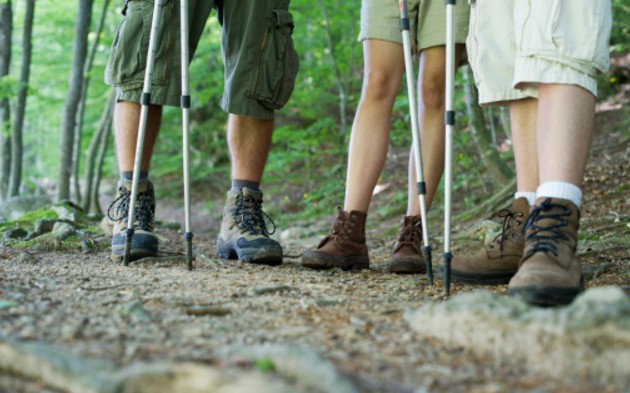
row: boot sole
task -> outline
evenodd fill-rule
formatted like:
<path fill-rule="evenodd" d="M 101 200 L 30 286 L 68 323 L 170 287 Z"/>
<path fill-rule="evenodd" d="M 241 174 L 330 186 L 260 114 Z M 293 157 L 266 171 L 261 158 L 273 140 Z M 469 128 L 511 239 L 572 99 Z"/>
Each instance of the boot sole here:
<path fill-rule="evenodd" d="M 552 307 L 566 305 L 570 304 L 583 289 L 584 288 L 568 288 L 556 287 L 534 286 L 522 286 L 524 287 L 512 288 L 508 288 L 507 292 L 508 296 L 522 299 L 525 302 L 532 305 L 543 307 Z"/>
<path fill-rule="evenodd" d="M 476 285 L 503 285 L 508 284 L 511 278 L 515 275 L 517 271 L 485 273 L 473 273 L 452 269 L 451 270 L 451 277 L 455 280 L 462 283 Z"/>
<path fill-rule="evenodd" d="M 426 265 L 424 261 L 419 261 L 416 259 L 405 259 L 399 258 L 393 261 L 390 260 L 388 270 L 390 273 L 399 274 L 426 274 Z"/>
<path fill-rule="evenodd" d="M 369 269 L 369 257 L 363 256 L 336 257 L 322 252 L 314 251 L 304 253 L 301 259 L 302 266 L 308 268 L 316 270 L 325 270 L 337 267 L 345 271 Z"/>
<path fill-rule="evenodd" d="M 273 266 L 276 266 L 282 264 L 283 258 L 281 252 L 280 255 L 275 247 L 271 248 L 267 247 L 251 249 L 241 249 L 237 250 L 229 244 L 221 242 L 217 242 L 217 250 L 216 254 L 219 259 L 229 259 L 233 260 L 237 259 L 243 262 Z"/>

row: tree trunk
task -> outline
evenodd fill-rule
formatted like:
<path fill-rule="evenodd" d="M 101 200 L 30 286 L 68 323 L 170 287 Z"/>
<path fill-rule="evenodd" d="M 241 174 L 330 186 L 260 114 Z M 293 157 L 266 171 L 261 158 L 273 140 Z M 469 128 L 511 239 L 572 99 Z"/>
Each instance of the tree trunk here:
<path fill-rule="evenodd" d="M 32 35 L 35 4 L 35 0 L 27 0 L 23 32 L 23 52 L 17 103 L 16 108 L 15 120 L 13 124 L 11 139 L 11 166 L 8 195 L 13 197 L 18 195 L 21 182 L 23 147 L 23 129 L 30 72 L 30 68 L 32 48 Z"/>
<path fill-rule="evenodd" d="M 87 93 L 90 81 L 89 72 L 91 71 L 105 21 L 110 0 L 105 0 L 103 5 L 101 14 L 97 28 L 95 32 L 95 39 L 89 53 L 88 58 L 83 75 L 83 82 L 79 107 L 77 113 L 77 117 L 74 135 L 74 146 L 73 150 L 74 154 L 73 161 L 73 194 L 78 204 L 82 204 L 82 199 L 79 180 L 80 180 L 79 172 L 80 168 L 81 146 L 83 123 L 84 121 L 85 107 L 87 99 Z"/>
<path fill-rule="evenodd" d="M 90 212 L 91 213 L 102 215 L 102 211 L 100 207 L 99 198 L 100 193 L 99 191 L 103 165 L 104 161 L 109 145 L 109 138 L 112 133 L 112 121 L 110 120 L 107 127 L 102 134 L 102 138 L 99 144 L 99 148 L 95 172 L 92 183 L 92 191 L 90 194 L 91 204 L 92 208 Z M 115 102 L 112 105 L 112 118 L 113 116 L 113 110 Z"/>
<path fill-rule="evenodd" d="M 0 100 L 0 201 L 3 201 L 7 196 L 10 174 L 11 152 L 10 110 L 8 94 L 5 92 Z M 6 0 L 0 3 L 0 78 L 8 77 L 10 70 L 11 54 L 12 50 L 11 46 L 12 32 L 12 5 L 11 0 Z"/>
<path fill-rule="evenodd" d="M 318 0 L 319 5 L 325 20 L 325 29 L 328 47 L 333 66 L 339 98 L 339 110 L 341 134 L 345 144 L 347 137 L 347 119 L 346 112 L 348 97 L 341 73 L 337 62 L 336 53 L 331 30 L 330 19 L 326 7 L 323 2 L 323 0 Z"/>
<path fill-rule="evenodd" d="M 57 200 L 66 200 L 70 198 L 70 178 L 72 170 L 72 166 L 74 141 L 74 132 L 76 124 L 77 112 L 80 100 L 83 83 L 83 75 L 87 54 L 87 41 L 90 23 L 93 0 L 79 0 L 79 6 L 75 29 L 73 48 L 73 58 L 69 81 L 69 86 L 63 114 L 59 153 L 60 157 L 57 194 Z"/>
<path fill-rule="evenodd" d="M 91 212 L 94 203 L 98 204 L 98 200 L 93 199 L 92 190 L 99 187 L 95 182 L 95 171 L 100 153 L 102 151 L 101 144 L 104 140 L 103 133 L 107 134 L 111 128 L 115 98 L 115 92 L 113 88 L 102 113 L 97 130 L 93 133 L 91 142 L 86 155 L 86 163 L 84 175 L 84 184 L 86 185 L 85 196 L 82 206 L 85 212 Z M 100 210 L 97 205 L 95 210 Z"/>
<path fill-rule="evenodd" d="M 514 174 L 504 162 L 500 158 L 495 145 L 493 145 L 484 120 L 484 115 L 482 109 L 478 104 L 478 94 L 476 88 L 473 83 L 471 72 L 469 67 L 463 67 L 463 74 L 465 81 L 464 86 L 466 106 L 469 118 L 469 124 L 474 142 L 479 151 L 482 163 L 494 180 L 496 184 L 504 184 L 510 180 Z"/>

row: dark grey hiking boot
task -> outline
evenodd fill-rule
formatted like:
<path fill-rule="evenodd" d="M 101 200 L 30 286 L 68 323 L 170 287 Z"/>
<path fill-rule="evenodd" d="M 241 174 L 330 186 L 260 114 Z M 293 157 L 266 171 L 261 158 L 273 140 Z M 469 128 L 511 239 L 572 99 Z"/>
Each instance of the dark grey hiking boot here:
<path fill-rule="evenodd" d="M 366 244 L 365 229 L 367 214 L 359 211 L 354 211 L 347 212 L 338 207 L 338 215 L 330 232 L 319 244 L 316 250 L 311 250 L 304 253 L 301 259 L 302 266 L 316 270 L 328 269 L 336 267 L 346 270 L 360 270 L 369 268 L 369 262 L 368 249 Z"/>
<path fill-rule="evenodd" d="M 526 223 L 526 233 L 524 254 L 517 273 L 509 282 L 508 291 L 509 296 L 522 298 L 525 302 L 535 305 L 548 307 L 569 304 L 583 289 L 581 274 L 581 266 L 576 254 L 579 224 L 579 211 L 573 203 L 567 200 L 555 198 L 538 198 L 535 203 Z"/>
<path fill-rule="evenodd" d="M 269 237 L 275 230 L 275 225 L 271 219 L 262 209 L 263 193 L 259 191 L 244 188 L 241 190 L 228 192 L 226 204 L 224 208 L 223 218 L 220 232 L 217 239 L 217 257 L 225 259 L 238 259 L 244 262 L 272 265 L 282 264 L 283 251 L 279 243 Z M 265 216 L 269 219 L 274 228 L 272 232 L 268 232 L 265 221 Z"/>
<path fill-rule="evenodd" d="M 135 208 L 133 225 L 134 233 L 132 239 L 130 254 L 130 260 L 135 260 L 146 257 L 155 256 L 158 254 L 158 239 L 154 232 L 155 197 L 153 185 L 149 180 L 138 183 L 138 190 Z M 113 222 L 113 229 L 111 257 L 113 261 L 119 262 L 123 257 L 126 238 L 127 223 L 129 215 L 129 206 L 131 199 L 131 182 L 122 180 L 118 184 L 117 198 L 112 202 L 109 207 L 107 213 L 108 218 Z"/>
<path fill-rule="evenodd" d="M 398 234 L 396 243 L 389 261 L 389 272 L 399 274 L 421 274 L 426 272 L 426 265 L 421 252 L 422 236 L 422 225 L 421 218 L 418 214 L 417 216 L 403 216 L 401 220 L 400 229 Z"/>
<path fill-rule="evenodd" d="M 504 219 L 501 233 L 488 245 L 473 255 L 457 255 L 453 257 L 451 275 L 457 281 L 469 284 L 486 285 L 496 285 L 507 284 L 517 271 L 524 250 L 524 238 L 523 227 L 528 216 L 530 207 L 526 198 L 519 198 L 514 200 L 510 209 L 501 210 L 498 215 Z"/>

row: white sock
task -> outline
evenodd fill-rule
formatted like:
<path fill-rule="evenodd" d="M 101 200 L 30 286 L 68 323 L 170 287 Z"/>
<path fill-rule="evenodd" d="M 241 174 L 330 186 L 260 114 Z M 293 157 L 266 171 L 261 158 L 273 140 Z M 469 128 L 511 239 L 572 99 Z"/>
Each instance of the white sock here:
<path fill-rule="evenodd" d="M 582 196 L 582 191 L 576 186 L 570 183 L 553 181 L 551 182 L 547 182 L 540 185 L 537 190 L 537 198 L 546 197 L 558 198 L 568 200 L 575 204 L 577 208 L 580 208 Z"/>
<path fill-rule="evenodd" d="M 526 198 L 528 202 L 528 203 L 531 207 L 534 203 L 537 195 L 536 192 L 516 192 L 514 195 L 514 199 L 522 198 Z"/>

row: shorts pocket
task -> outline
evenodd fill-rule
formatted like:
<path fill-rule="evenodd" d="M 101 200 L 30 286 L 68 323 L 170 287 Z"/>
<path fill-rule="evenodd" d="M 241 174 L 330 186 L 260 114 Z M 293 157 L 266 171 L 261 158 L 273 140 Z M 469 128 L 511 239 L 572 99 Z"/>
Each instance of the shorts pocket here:
<path fill-rule="evenodd" d="M 595 68 L 601 69 L 608 62 L 607 34 L 603 34 L 606 38 L 602 41 L 602 34 L 608 29 L 609 9 L 609 0 L 576 0 L 564 1 L 554 0 L 554 13 L 556 17 L 553 24 L 552 38 L 554 45 L 561 56 L 581 62 L 593 64 Z"/>
<path fill-rule="evenodd" d="M 299 59 L 293 43 L 292 34 L 294 27 L 293 17 L 289 11 L 277 9 L 272 11 L 272 15 L 266 30 L 261 39 L 258 56 L 256 56 L 254 74 L 248 95 L 254 98 L 267 108 L 274 110 L 282 108 L 288 101 L 293 91 L 299 66 Z"/>

